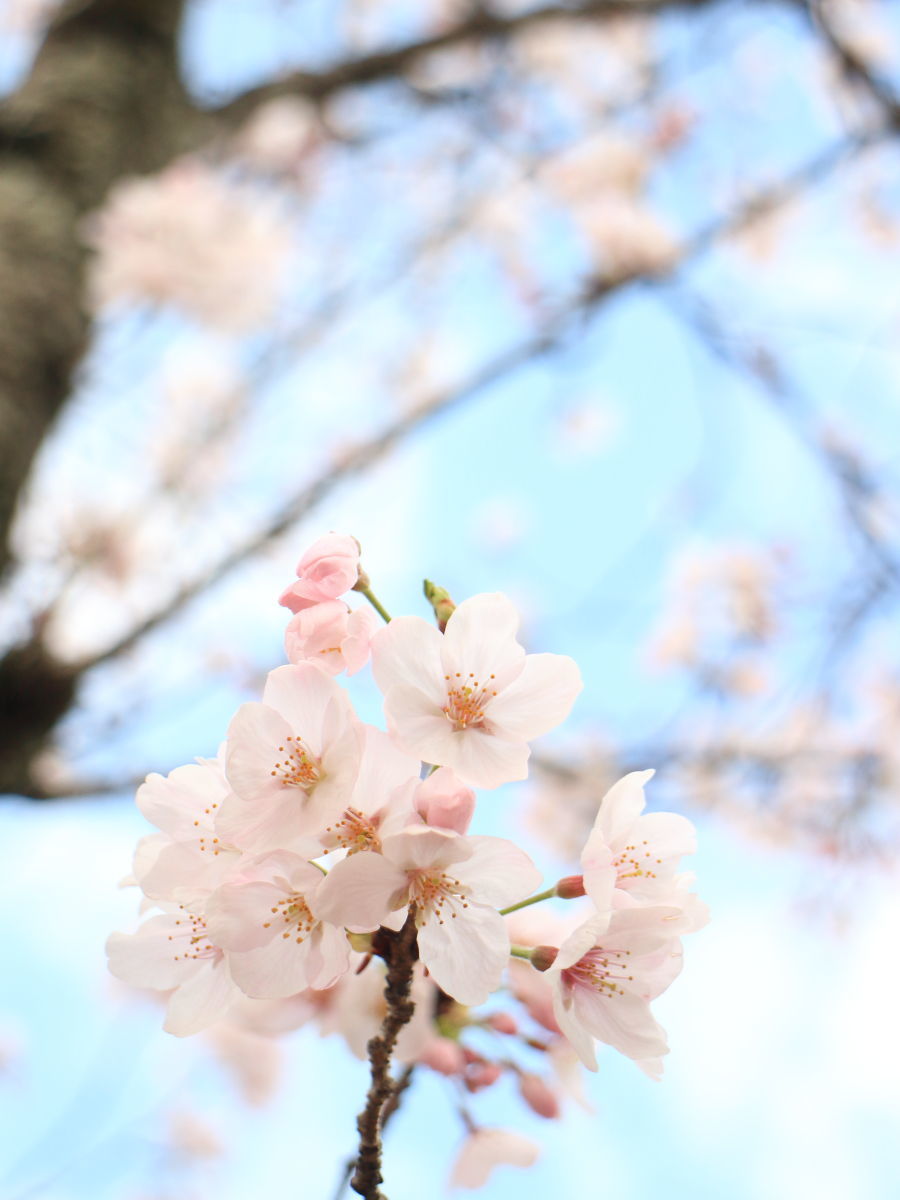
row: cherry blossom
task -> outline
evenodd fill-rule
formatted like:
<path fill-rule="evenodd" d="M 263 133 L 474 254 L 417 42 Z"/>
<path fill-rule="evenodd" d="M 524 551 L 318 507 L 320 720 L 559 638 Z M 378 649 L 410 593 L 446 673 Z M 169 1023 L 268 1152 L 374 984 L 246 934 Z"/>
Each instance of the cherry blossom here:
<path fill-rule="evenodd" d="M 612 786 L 602 800 L 592 829 L 581 855 L 585 890 L 600 910 L 616 902 L 613 892 L 624 893 L 641 903 L 673 903 L 678 885 L 675 873 L 681 856 L 696 851 L 696 835 L 693 825 L 683 815 L 664 812 L 642 814 L 645 805 L 644 786 L 652 777 L 654 770 L 631 772 Z"/>
<path fill-rule="evenodd" d="M 665 1034 L 650 1013 L 649 1002 L 664 991 L 680 971 L 682 962 L 678 923 L 682 913 L 677 908 L 652 906 L 631 908 L 595 915 L 580 926 L 562 943 L 547 974 L 553 988 L 554 1013 L 559 1026 L 586 1067 L 597 1070 L 594 1038 L 609 1044 L 631 1059 L 655 1061 L 668 1052 Z"/>
<path fill-rule="evenodd" d="M 371 639 L 378 626 L 376 615 L 368 609 L 349 610 L 343 602 L 335 600 L 316 603 L 297 612 L 288 625 L 285 634 L 285 650 L 290 663 L 312 661 L 334 676 L 346 671 L 348 676 L 354 675 L 366 665 L 370 656 Z"/>
<path fill-rule="evenodd" d="M 145 817 L 163 832 L 141 840 L 135 857 L 134 874 L 145 895 L 152 899 L 190 903 L 200 901 L 225 879 L 240 858 L 241 850 L 223 840 L 215 828 L 216 814 L 230 790 L 220 759 L 201 759 L 196 763 L 178 767 L 165 777 L 152 772 L 138 790 L 135 803 Z"/>
<path fill-rule="evenodd" d="M 233 792 L 221 806 L 216 823 L 221 837 L 257 852 L 284 848 L 308 852 L 316 834 L 333 818 L 338 816 L 352 795 L 362 755 L 363 733 L 346 693 L 322 670 L 308 662 L 277 668 L 268 675 L 262 703 L 250 702 L 242 705 L 230 724 L 226 746 L 226 774 Z"/>
<path fill-rule="evenodd" d="M 196 158 L 182 158 L 154 177 L 127 180 L 114 186 L 104 208 L 88 221 L 84 235 L 96 253 L 91 269 L 90 294 L 96 307 L 139 301 L 175 305 L 196 318 L 224 330 L 240 332 L 258 327 L 273 316 L 294 247 L 290 222 L 272 196 L 250 186 L 236 186 Z"/>
<path fill-rule="evenodd" d="M 475 1190 L 485 1185 L 494 1169 L 502 1164 L 528 1168 L 536 1161 L 539 1154 L 539 1148 L 533 1141 L 511 1131 L 494 1128 L 478 1128 L 469 1134 L 458 1155 L 452 1171 L 450 1183 L 453 1187 Z"/>
<path fill-rule="evenodd" d="M 272 998 L 289 997 L 308 987 L 320 989 L 329 987 L 348 969 L 350 948 L 343 930 L 318 918 L 315 900 L 324 880 L 322 871 L 298 856 L 285 851 L 255 857 L 243 863 L 238 876 L 212 893 L 206 908 L 209 932 L 227 953 L 233 979 L 248 996 Z"/>
<path fill-rule="evenodd" d="M 318 840 L 324 851 L 341 850 L 352 853 L 368 850 L 381 851 L 381 837 L 397 832 L 417 819 L 413 803 L 421 785 L 419 778 L 420 764 L 397 747 L 386 734 L 374 727 L 366 725 L 362 727 L 364 742 L 357 777 L 346 807 L 318 835 Z"/>
<path fill-rule="evenodd" d="M 384 695 L 389 731 L 402 748 L 430 763 L 451 767 L 465 784 L 490 788 L 526 777 L 530 741 L 565 720 L 582 686 L 577 666 L 570 658 L 551 654 L 527 655 L 515 636 L 519 619 L 511 602 L 500 593 L 478 595 L 461 603 L 450 617 L 444 635 L 419 617 L 399 617 L 375 635 L 372 643 L 374 676 Z"/>
<path fill-rule="evenodd" d="M 177 1036 L 186 1036 L 198 1032 L 219 1021 L 241 994 L 233 980 L 222 949 L 212 940 L 204 916 L 173 905 L 170 912 L 148 918 L 134 934 L 112 933 L 107 940 L 108 966 L 113 975 L 132 986 L 171 992 L 163 1028 Z"/>
<path fill-rule="evenodd" d="M 482 1004 L 499 983 L 509 955 L 509 935 L 497 908 L 516 902 L 538 886 L 541 877 L 529 858 L 508 840 L 489 837 L 468 837 L 426 826 L 413 826 L 382 841 L 382 854 L 365 851 L 336 864 L 323 885 L 318 899 L 319 911 L 330 920 L 357 928 L 374 929 L 410 903 L 416 903 L 419 955 L 437 984 L 462 1004 Z"/>

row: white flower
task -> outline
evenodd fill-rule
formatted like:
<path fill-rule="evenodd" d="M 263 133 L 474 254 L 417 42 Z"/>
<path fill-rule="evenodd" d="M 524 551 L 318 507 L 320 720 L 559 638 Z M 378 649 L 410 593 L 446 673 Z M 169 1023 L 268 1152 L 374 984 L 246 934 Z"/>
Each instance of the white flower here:
<path fill-rule="evenodd" d="M 420 957 L 438 986 L 461 1003 L 472 1006 L 482 1003 L 499 984 L 509 957 L 510 942 L 505 924 L 497 909 L 517 901 L 539 886 L 541 876 L 528 857 L 508 840 L 491 837 L 470 837 L 419 825 L 382 839 L 382 854 L 366 851 L 350 856 L 332 868 L 317 897 L 317 910 L 325 919 L 360 929 L 373 929 L 382 924 L 396 925 L 410 901 L 417 905 L 418 942 Z"/>
<path fill-rule="evenodd" d="M 385 709 L 390 733 L 403 749 L 429 763 L 451 767 L 465 784 L 490 788 L 527 777 L 528 742 L 564 721 L 582 685 L 578 668 L 571 658 L 550 654 L 527 655 L 515 638 L 519 617 L 507 597 L 496 593 L 477 595 L 461 603 L 451 615 L 444 634 L 417 616 L 396 618 L 373 638 L 373 670 L 377 684 L 385 694 Z"/>

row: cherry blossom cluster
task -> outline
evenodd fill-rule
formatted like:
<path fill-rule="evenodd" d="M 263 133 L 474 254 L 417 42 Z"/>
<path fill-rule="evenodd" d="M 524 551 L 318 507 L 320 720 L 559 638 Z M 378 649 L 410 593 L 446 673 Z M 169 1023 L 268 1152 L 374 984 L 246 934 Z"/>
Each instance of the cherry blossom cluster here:
<path fill-rule="evenodd" d="M 402 929 L 415 927 L 411 1017 L 400 1031 L 394 1058 L 430 1068 L 475 1094 L 511 1073 L 526 1104 L 545 1118 L 558 1116 L 562 1093 L 576 1091 L 577 1061 L 596 1071 L 595 1041 L 606 1042 L 658 1076 L 667 1041 L 649 1006 L 681 970 L 681 935 L 701 927 L 707 917 L 678 861 L 694 849 L 694 829 L 683 816 L 643 812 L 648 771 L 630 773 L 607 792 L 581 855 L 580 871 L 541 891 L 541 874 L 525 852 L 508 839 L 471 833 L 478 790 L 526 779 L 531 741 L 564 721 L 583 685 L 574 661 L 556 654 L 527 654 L 517 640 L 518 614 L 503 594 L 481 594 L 454 605 L 445 591 L 425 585 L 437 623 L 413 615 L 390 619 L 371 589 L 353 537 L 329 533 L 306 552 L 280 602 L 293 612 L 284 637 L 289 664 L 271 670 L 260 701 L 242 704 L 217 755 L 148 778 L 137 792 L 138 808 L 158 831 L 139 842 L 132 872 L 153 914 L 133 934 L 112 933 L 107 944 L 111 972 L 129 984 L 168 993 L 165 1029 L 179 1036 L 218 1026 L 227 1016 L 252 1029 L 252 1011 L 281 1006 L 280 1028 L 315 1022 L 323 1033 L 340 1032 L 360 1057 L 386 1014 L 384 965 Z M 529 1162 L 537 1151 L 516 1134 L 477 1127 L 469 1118 L 469 1136 L 454 1177 L 461 1186 L 479 1186 L 497 1161 Z M 369 663 L 383 698 L 387 732 L 361 722 L 337 676 L 356 674 Z M 529 906 L 554 898 L 577 903 L 537 914 Z M 361 592 L 373 608 L 349 608 L 345 596 Z"/>

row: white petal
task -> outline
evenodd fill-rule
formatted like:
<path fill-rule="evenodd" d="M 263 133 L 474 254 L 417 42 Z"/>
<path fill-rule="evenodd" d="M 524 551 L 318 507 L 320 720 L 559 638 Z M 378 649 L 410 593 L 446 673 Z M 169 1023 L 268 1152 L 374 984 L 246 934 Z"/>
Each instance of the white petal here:
<path fill-rule="evenodd" d="M 566 995 L 563 984 L 557 972 L 553 971 L 556 977 L 553 981 L 553 1008 L 555 1017 L 560 1029 L 585 1067 L 596 1072 L 598 1067 L 593 1037 L 576 1018 L 572 1008 L 571 997 Z"/>
<path fill-rule="evenodd" d="M 601 801 L 591 835 L 600 834 L 609 846 L 625 836 L 643 811 L 645 806 L 644 786 L 655 773 L 653 770 L 631 772 L 616 782 L 606 793 Z"/>
<path fill-rule="evenodd" d="M 435 867 L 441 869 L 453 865 L 456 874 L 455 865 L 469 859 L 473 852 L 472 839 L 461 836 L 452 831 L 421 825 L 414 825 L 383 840 L 383 850 L 385 858 L 404 871 Z"/>
<path fill-rule="evenodd" d="M 378 631 L 372 641 L 372 670 L 377 685 L 384 695 L 395 686 L 400 685 L 424 691 L 433 703 L 441 705 L 446 694 L 440 655 L 442 636 L 436 628 L 420 617 L 406 616 L 393 619 L 385 628 Z"/>
<path fill-rule="evenodd" d="M 454 735 L 456 739 L 454 758 L 448 758 L 446 764 L 452 767 L 461 780 L 471 786 L 491 789 L 512 782 L 527 778 L 530 750 L 526 742 L 512 741 L 476 728 L 467 730 Z"/>
<path fill-rule="evenodd" d="M 240 994 L 229 974 L 225 960 L 204 960 L 201 969 L 173 993 L 169 1000 L 163 1029 L 177 1036 L 186 1036 L 199 1032 L 224 1018 L 233 1002 L 239 998 Z"/>
<path fill-rule="evenodd" d="M 312 662 L 279 667 L 269 673 L 263 695 L 263 702 L 280 713 L 290 727 L 289 731 L 301 737 L 312 752 L 318 756 L 323 752 L 323 729 L 327 711 L 332 704 L 336 704 L 347 722 L 351 719 L 349 698 L 342 688 L 328 675 Z"/>
<path fill-rule="evenodd" d="M 522 672 L 489 703 L 485 713 L 493 727 L 508 737 L 530 740 L 537 737 L 562 723 L 567 717 L 583 685 L 578 667 L 570 657 L 552 654 L 527 655 Z"/>
<path fill-rule="evenodd" d="M 398 892 L 404 890 L 407 884 L 407 874 L 379 854 L 365 851 L 350 856 L 332 868 L 311 900 L 311 907 L 316 916 L 335 925 L 370 930 L 376 929 L 388 914 L 399 906 L 395 899 Z"/>
<path fill-rule="evenodd" d="M 455 866 L 453 874 L 463 883 L 470 886 L 477 901 L 497 908 L 503 908 L 520 900 L 537 891 L 542 880 L 541 874 L 527 855 L 509 840 L 486 836 L 471 836 L 466 839 L 472 850 L 471 857 Z"/>
<path fill-rule="evenodd" d="M 443 907 L 441 920 L 430 914 L 418 932 L 420 957 L 440 988 L 462 1004 L 469 1006 L 481 1005 L 499 985 L 509 956 L 509 937 L 503 920 L 496 911 L 470 902 L 467 908 L 457 905 L 452 908 L 458 915 L 452 918 L 450 903 Z"/>
<path fill-rule="evenodd" d="M 519 615 L 510 600 L 501 593 L 483 593 L 470 598 L 458 605 L 447 624 L 442 657 L 445 673 L 454 674 L 457 670 L 468 676 L 470 671 L 482 685 L 486 685 L 491 675 L 496 676 L 495 683 L 504 686 L 513 680 L 521 670 L 525 659 L 525 650 L 515 639 L 519 624 Z"/>
<path fill-rule="evenodd" d="M 272 914 L 271 909 L 284 897 L 284 893 L 269 882 L 248 883 L 225 885 L 212 894 L 206 909 L 206 919 L 213 943 L 229 951 L 246 951 L 265 944 L 273 938 L 275 925 L 282 924 L 278 916 Z"/>
<path fill-rule="evenodd" d="M 256 799 L 261 791 L 271 791 L 274 787 L 281 788 L 281 781 L 271 776 L 277 762 L 285 757 L 278 747 L 286 745 L 286 738 L 292 735 L 292 729 L 281 715 L 269 706 L 256 702 L 249 702 L 240 706 L 230 724 L 227 737 L 226 768 L 227 776 L 232 788 L 243 799 L 251 801 Z"/>

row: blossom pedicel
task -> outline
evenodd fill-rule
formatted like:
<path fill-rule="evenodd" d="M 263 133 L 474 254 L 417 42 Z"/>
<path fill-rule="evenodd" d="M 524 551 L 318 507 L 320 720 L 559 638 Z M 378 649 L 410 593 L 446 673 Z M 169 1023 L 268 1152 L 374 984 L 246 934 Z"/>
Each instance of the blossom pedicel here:
<path fill-rule="evenodd" d="M 290 663 L 270 671 L 262 698 L 239 707 L 217 757 L 148 777 L 137 793 L 138 806 L 158 832 L 140 840 L 132 877 L 157 912 L 131 934 L 113 933 L 107 944 L 111 972 L 127 983 L 168 993 L 165 1029 L 182 1037 L 210 1027 L 252 1029 L 256 1004 L 262 1026 L 273 1020 L 271 1005 L 290 1005 L 283 1029 L 314 1020 L 324 1033 L 339 1031 L 357 1056 L 368 1050 L 374 1082 L 360 1120 L 361 1141 L 352 1184 L 363 1197 L 378 1195 L 381 1127 L 400 1099 L 400 1083 L 389 1075 L 391 1056 L 411 1070 L 429 1068 L 474 1095 L 510 1074 L 530 1111 L 552 1120 L 574 1086 L 573 1063 L 596 1069 L 596 1041 L 606 1042 L 656 1077 L 669 1046 L 649 1007 L 682 967 L 680 936 L 705 924 L 706 911 L 677 865 L 695 842 L 692 825 L 678 814 L 642 813 L 650 770 L 625 776 L 604 796 L 581 857 L 581 870 L 543 891 L 537 867 L 512 841 L 469 831 L 477 819 L 476 788 L 494 788 L 526 778 L 531 740 L 565 720 L 582 686 L 577 665 L 564 655 L 527 654 L 517 639 L 518 615 L 501 593 L 477 595 L 455 606 L 445 591 L 426 583 L 437 625 L 413 615 L 390 619 L 370 588 L 354 538 L 332 532 L 307 550 L 280 601 L 293 612 L 285 640 Z M 483 1127 L 454 1099 L 467 1130 L 452 1181 L 458 1187 L 479 1187 L 498 1163 L 531 1164 L 538 1149 L 514 1132 Z M 338 675 L 360 672 L 371 658 L 376 683 L 383 693 L 387 732 L 361 722 Z M 374 613 L 342 599 L 355 590 L 387 623 L 376 629 Z M 546 899 L 557 904 L 540 919 L 531 906 Z"/>

